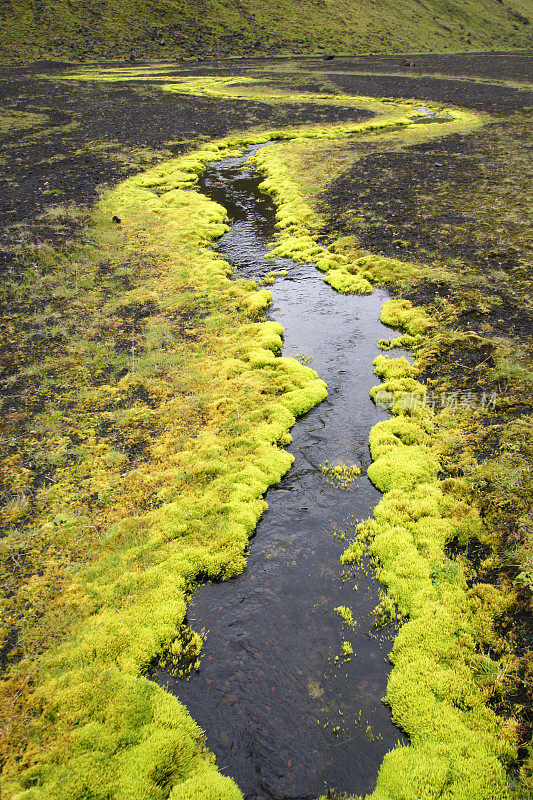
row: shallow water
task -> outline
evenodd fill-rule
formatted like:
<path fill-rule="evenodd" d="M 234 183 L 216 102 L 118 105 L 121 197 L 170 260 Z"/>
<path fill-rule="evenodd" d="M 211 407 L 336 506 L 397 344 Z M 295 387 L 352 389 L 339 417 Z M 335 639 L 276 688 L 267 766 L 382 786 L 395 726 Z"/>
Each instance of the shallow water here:
<path fill-rule="evenodd" d="M 288 276 L 276 280 L 271 317 L 285 325 L 285 356 L 305 355 L 328 386 L 328 398 L 301 419 L 292 428 L 294 465 L 282 481 L 267 492 L 268 507 L 250 544 L 247 567 L 243 574 L 227 582 L 199 587 L 187 619 L 194 629 L 209 629 L 200 670 L 186 682 L 161 672 L 156 680 L 179 698 L 206 732 L 208 746 L 216 755 L 220 770 L 236 779 L 247 800 L 311 800 L 328 788 L 362 794 L 373 790 L 382 756 L 403 736 L 391 722 L 389 710 L 382 702 L 390 666 L 391 630 L 373 631 L 372 610 L 379 601 L 379 587 L 369 563 L 345 576 L 339 558 L 346 545 L 339 534 L 349 520 L 368 518 L 381 495 L 364 475 L 370 462 L 368 438 L 371 427 L 387 415 L 370 401 L 369 390 L 377 382 L 371 367 L 378 339 L 390 337 L 390 330 L 379 322 L 379 308 L 387 296 L 381 290 L 364 297 L 339 295 L 326 285 L 316 268 L 279 258 L 265 260 L 264 255 L 275 235 L 273 203 L 257 189 L 262 178 L 253 171 L 240 169 L 245 158 L 212 163 L 201 177 L 199 190 L 227 208 L 232 228 L 219 242 L 219 251 L 235 266 L 235 276 L 260 278 L 272 270 L 287 269 Z M 329 465 L 358 463 L 363 469 L 358 481 L 344 490 L 330 484 L 320 469 L 327 459 Z M 334 609 L 340 605 L 349 605 L 358 624 L 355 629 L 343 627 Z M 344 639 L 351 643 L 356 654 L 347 662 L 334 663 Z"/>

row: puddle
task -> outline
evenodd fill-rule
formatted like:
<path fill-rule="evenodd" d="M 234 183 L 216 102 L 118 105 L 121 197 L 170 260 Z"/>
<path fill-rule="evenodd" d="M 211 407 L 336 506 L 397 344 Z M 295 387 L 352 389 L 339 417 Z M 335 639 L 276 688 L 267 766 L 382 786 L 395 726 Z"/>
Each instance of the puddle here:
<path fill-rule="evenodd" d="M 328 384 L 328 398 L 301 419 L 292 428 L 294 465 L 284 479 L 266 493 L 269 506 L 250 542 L 247 568 L 241 576 L 223 583 L 202 585 L 197 591 L 187 619 L 194 629 L 209 629 L 200 670 L 186 682 L 161 672 L 156 681 L 178 697 L 206 732 L 208 747 L 215 753 L 220 770 L 234 778 L 248 800 L 312 800 L 328 788 L 360 794 L 373 791 L 382 757 L 403 736 L 391 722 L 389 710 L 382 702 L 390 669 L 391 630 L 374 631 L 372 612 L 379 600 L 379 586 L 368 563 L 345 578 L 339 558 L 346 545 L 338 532 L 347 528 L 347 521 L 369 517 L 380 496 L 364 474 L 370 462 L 368 439 L 371 426 L 388 415 L 370 402 L 369 390 L 377 381 L 371 370 L 378 338 L 390 338 L 390 330 L 379 322 L 379 308 L 387 296 L 382 290 L 365 297 L 338 294 L 325 284 L 316 268 L 281 258 L 264 260 L 264 254 L 275 235 L 273 203 L 257 189 L 262 178 L 253 171 L 239 169 L 245 158 L 212 163 L 200 178 L 199 190 L 227 208 L 232 228 L 219 242 L 219 250 L 235 268 L 235 276 L 260 278 L 272 270 L 288 270 L 271 288 L 275 299 L 269 316 L 285 325 L 285 356 L 303 356 Z M 328 482 L 320 467 L 327 461 L 330 466 L 357 463 L 363 468 L 357 482 L 342 490 Z M 349 605 L 357 622 L 355 629 L 343 627 L 334 608 Z M 342 641 L 349 641 L 355 653 L 348 662 L 342 662 Z"/>
<path fill-rule="evenodd" d="M 440 112 L 435 109 L 421 106 L 413 109 L 415 115 L 410 118 L 411 122 L 416 123 L 422 123 L 426 124 L 434 122 L 445 122 L 451 120 L 453 117 L 445 112 Z"/>

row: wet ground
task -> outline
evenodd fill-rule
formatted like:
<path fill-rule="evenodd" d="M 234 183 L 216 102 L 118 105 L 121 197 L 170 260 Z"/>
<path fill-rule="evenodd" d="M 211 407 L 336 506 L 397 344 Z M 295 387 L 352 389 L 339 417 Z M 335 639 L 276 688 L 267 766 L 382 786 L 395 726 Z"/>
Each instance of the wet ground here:
<path fill-rule="evenodd" d="M 376 382 L 371 365 L 378 339 L 391 334 L 379 321 L 379 308 L 385 297 L 381 291 L 365 298 L 334 293 L 314 267 L 279 258 L 264 260 L 267 244 L 274 237 L 274 209 L 269 198 L 257 191 L 261 176 L 239 168 L 243 159 L 231 159 L 211 165 L 201 179 L 200 190 L 227 208 L 232 226 L 218 246 L 240 277 L 262 277 L 271 270 L 287 270 L 287 276 L 276 281 L 272 317 L 285 325 L 285 355 L 312 358 L 310 364 L 328 384 L 328 398 L 294 425 L 291 448 L 296 460 L 288 475 L 267 493 L 268 508 L 251 543 L 247 568 L 241 576 L 221 584 L 208 584 L 197 590 L 188 620 L 194 629 L 209 629 L 201 670 L 186 682 L 161 673 L 157 680 L 180 698 L 207 734 L 207 742 L 222 770 L 236 779 L 247 800 L 314 798 L 326 788 L 356 792 L 372 791 L 383 756 L 401 737 L 383 703 L 389 667 L 390 631 L 374 631 L 372 611 L 379 601 L 379 586 L 369 565 L 345 576 L 339 558 L 346 544 L 341 537 L 353 521 L 370 515 L 380 496 L 364 474 L 369 463 L 368 440 L 370 428 L 385 415 L 369 399 L 369 390 Z M 363 474 L 345 490 L 330 482 L 320 468 L 325 465 L 359 464 Z M 342 605 L 351 607 L 358 626 L 353 629 L 343 626 L 334 608 Z M 347 663 L 342 659 L 342 640 L 349 641 L 356 653 Z"/>

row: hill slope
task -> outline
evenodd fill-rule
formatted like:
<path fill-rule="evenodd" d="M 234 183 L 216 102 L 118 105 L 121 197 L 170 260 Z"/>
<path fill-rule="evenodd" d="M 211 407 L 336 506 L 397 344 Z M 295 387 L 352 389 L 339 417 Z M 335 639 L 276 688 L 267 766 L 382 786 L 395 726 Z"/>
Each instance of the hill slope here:
<path fill-rule="evenodd" d="M 531 27 L 529 19 L 533 14 L 533 3 L 529 0 L 282 0 L 87 0 L 82 4 L 72 0 L 2 0 L 0 4 L 0 61 L 41 59 L 118 58 L 134 56 L 141 58 L 168 58 L 180 56 L 251 55 L 330 52 L 443 52 L 473 50 L 526 48 L 531 44 Z"/>

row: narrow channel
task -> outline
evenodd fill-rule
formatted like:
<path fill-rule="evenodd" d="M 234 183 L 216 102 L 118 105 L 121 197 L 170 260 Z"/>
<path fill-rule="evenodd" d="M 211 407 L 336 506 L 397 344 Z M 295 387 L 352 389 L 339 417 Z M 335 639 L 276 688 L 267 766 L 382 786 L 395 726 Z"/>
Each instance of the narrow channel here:
<path fill-rule="evenodd" d="M 242 575 L 223 583 L 202 585 L 196 593 L 187 619 L 195 630 L 209 630 L 200 671 L 184 681 L 160 672 L 156 680 L 179 698 L 206 732 L 208 747 L 215 753 L 220 770 L 235 779 L 247 800 L 312 800 L 328 789 L 363 794 L 373 790 L 383 755 L 404 737 L 392 723 L 389 710 L 382 702 L 390 669 L 391 630 L 374 631 L 372 611 L 379 601 L 379 585 L 369 563 L 344 576 L 340 556 L 346 545 L 341 535 L 354 520 L 369 517 L 380 496 L 365 475 L 370 460 L 368 444 L 370 428 L 387 414 L 371 402 L 368 391 L 377 381 L 371 369 L 379 338 L 388 338 L 391 331 L 379 322 L 379 310 L 387 295 L 379 290 L 368 296 L 340 295 L 331 289 L 312 265 L 300 265 L 283 258 L 263 258 L 275 236 L 275 210 L 271 199 L 257 189 L 262 177 L 254 170 L 241 168 L 255 148 L 251 148 L 243 158 L 211 163 L 200 178 L 199 191 L 226 207 L 232 229 L 219 240 L 219 251 L 233 265 L 235 277 L 262 279 L 271 270 L 287 270 L 287 276 L 276 279 L 271 316 L 285 327 L 285 356 L 304 356 L 328 385 L 328 398 L 301 419 L 292 428 L 294 465 L 282 481 L 267 492 L 268 507 L 250 544 L 247 567 Z M 342 489 L 328 481 L 320 466 L 356 463 L 363 468 L 357 481 Z M 335 607 L 350 606 L 357 624 L 354 629 L 343 626 Z M 345 662 L 341 649 L 343 640 L 350 642 L 355 654 Z"/>

